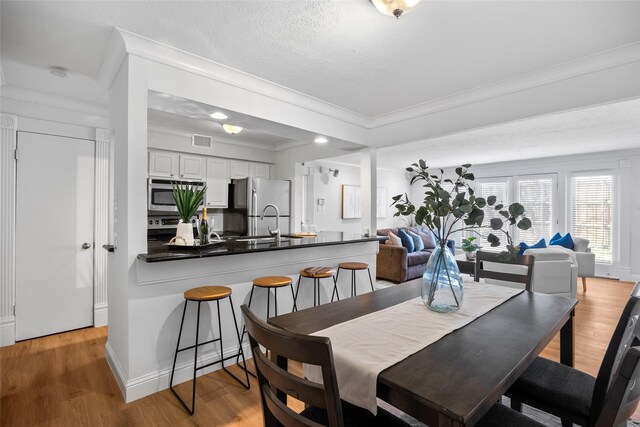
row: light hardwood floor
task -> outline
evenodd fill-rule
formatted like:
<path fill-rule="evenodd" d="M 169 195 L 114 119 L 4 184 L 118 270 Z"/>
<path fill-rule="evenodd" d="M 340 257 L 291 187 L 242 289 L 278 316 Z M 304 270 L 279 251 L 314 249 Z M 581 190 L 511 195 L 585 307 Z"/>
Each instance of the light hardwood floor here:
<path fill-rule="evenodd" d="M 114 426 L 137 425 L 160 426 L 204 425 L 223 426 L 262 426 L 260 401 L 255 379 L 248 391 L 220 371 L 198 378 L 196 412 L 193 417 L 188 415 L 169 391 L 165 390 L 129 404 L 125 404 L 105 359 L 104 352 L 107 328 L 89 328 L 27 341 L 0 349 L 0 426 Z M 632 288 L 632 283 L 589 278 L 587 294 L 579 288 L 575 324 L 576 367 L 595 376 L 619 316 Z M 543 356 L 558 360 L 559 354 L 557 337 L 543 352 Z M 190 382 L 181 385 L 179 389 L 185 397 L 190 396 Z M 636 411 L 634 419 L 640 419 L 640 411 Z"/>

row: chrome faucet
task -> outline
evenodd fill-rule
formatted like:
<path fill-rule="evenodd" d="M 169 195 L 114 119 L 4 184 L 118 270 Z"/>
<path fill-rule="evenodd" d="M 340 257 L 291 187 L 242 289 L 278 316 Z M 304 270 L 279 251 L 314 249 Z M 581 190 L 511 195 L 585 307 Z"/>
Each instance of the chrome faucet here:
<path fill-rule="evenodd" d="M 271 236 L 275 236 L 275 242 L 278 246 L 281 242 L 281 233 L 279 227 L 279 220 L 280 214 L 279 210 L 277 206 L 273 204 L 267 204 L 264 208 L 260 218 L 263 221 L 267 208 L 271 207 L 275 210 L 276 214 L 276 228 L 277 229 L 273 230 L 269 227 L 268 226 L 269 233 Z"/>

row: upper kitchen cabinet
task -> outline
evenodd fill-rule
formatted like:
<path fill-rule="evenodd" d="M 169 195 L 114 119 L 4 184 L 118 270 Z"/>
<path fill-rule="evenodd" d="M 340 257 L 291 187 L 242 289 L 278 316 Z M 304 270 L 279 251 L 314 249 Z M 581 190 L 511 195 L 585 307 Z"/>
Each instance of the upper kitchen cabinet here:
<path fill-rule="evenodd" d="M 240 179 L 250 177 L 255 177 L 270 178 L 270 171 L 269 164 L 253 162 L 238 160 L 231 160 L 230 163 L 230 179 Z"/>
<path fill-rule="evenodd" d="M 206 207 L 224 208 L 228 207 L 228 185 L 229 181 L 228 168 L 228 161 L 223 159 L 213 158 L 208 158 L 206 162 L 206 182 L 207 186 L 206 201 Z"/>
<path fill-rule="evenodd" d="M 172 152 L 149 150 L 148 171 L 149 176 L 173 178 L 177 177 L 179 174 L 179 167 L 180 163 L 179 158 L 179 154 Z"/>
<path fill-rule="evenodd" d="M 249 168 L 250 162 L 246 161 L 236 160 L 232 160 L 230 163 L 230 171 L 229 173 L 230 179 L 241 179 L 250 176 Z"/>
<path fill-rule="evenodd" d="M 250 168 L 251 169 L 253 169 L 253 173 L 250 175 L 254 177 L 270 178 L 269 173 L 269 165 L 265 163 L 253 163 Z"/>
<path fill-rule="evenodd" d="M 200 180 L 205 179 L 206 175 L 206 160 L 204 156 L 199 156 L 180 154 L 180 179 L 196 179 Z"/>
<path fill-rule="evenodd" d="M 206 176 L 206 158 L 202 156 L 183 154 L 159 150 L 149 150 L 149 159 L 148 172 L 149 176 L 171 178 L 204 180 Z"/>

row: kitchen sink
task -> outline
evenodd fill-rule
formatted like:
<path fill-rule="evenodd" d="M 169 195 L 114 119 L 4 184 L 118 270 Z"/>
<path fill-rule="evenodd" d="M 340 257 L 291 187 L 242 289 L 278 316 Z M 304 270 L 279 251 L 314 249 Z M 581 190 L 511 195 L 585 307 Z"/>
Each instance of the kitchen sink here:
<path fill-rule="evenodd" d="M 256 244 L 275 243 L 275 237 L 271 236 L 247 236 L 243 237 L 230 239 L 231 241 L 238 242 L 247 242 L 251 244 Z M 285 242 L 291 239 L 287 237 L 281 237 L 280 241 Z"/>

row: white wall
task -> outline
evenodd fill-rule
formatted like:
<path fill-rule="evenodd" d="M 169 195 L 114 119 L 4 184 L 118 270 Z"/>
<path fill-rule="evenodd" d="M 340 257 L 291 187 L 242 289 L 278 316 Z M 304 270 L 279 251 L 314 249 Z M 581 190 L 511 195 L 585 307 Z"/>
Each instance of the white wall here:
<path fill-rule="evenodd" d="M 165 128 L 159 128 L 150 122 L 147 141 L 149 148 L 177 151 L 201 155 L 247 160 L 274 164 L 276 161 L 276 154 L 273 150 L 265 149 L 260 149 L 253 145 L 237 144 L 231 144 L 218 141 L 213 136 L 213 145 L 211 149 L 196 147 L 192 145 L 191 137 L 192 133 L 202 134 L 201 130 L 192 132 L 184 130 Z"/>
<path fill-rule="evenodd" d="M 363 227 L 360 219 L 342 219 L 342 185 L 360 185 L 360 167 L 344 164 L 329 160 L 305 162 L 305 166 L 311 168 L 314 175 L 310 175 L 311 185 L 313 190 L 309 192 L 309 197 L 313 199 L 310 204 L 313 208 L 313 220 L 319 231 L 344 231 L 360 233 Z M 404 171 L 395 171 L 378 168 L 377 173 L 378 188 L 386 188 L 388 202 L 386 210 L 386 217 L 377 218 L 377 228 L 386 228 L 407 225 L 402 218 L 393 217 L 396 208 L 390 207 L 392 196 L 409 191 L 409 181 L 405 178 Z M 340 170 L 338 177 L 326 173 L 320 174 L 320 167 Z M 318 206 L 317 199 L 325 199 L 324 208 Z"/>
<path fill-rule="evenodd" d="M 613 277 L 631 281 L 640 281 L 640 215 L 640 205 L 633 192 L 640 180 L 640 150 L 597 153 L 488 164 L 474 165 L 471 169 L 477 179 L 496 177 L 541 174 L 557 174 L 558 180 L 557 215 L 558 223 L 553 232 L 566 233 L 568 224 L 568 212 L 566 200 L 572 174 L 588 171 L 610 171 L 617 177 L 618 187 L 615 210 L 618 226 L 613 238 L 614 246 L 614 263 L 610 265 L 598 264 L 596 268 L 596 274 L 606 277 Z M 423 197 L 423 188 L 415 184 L 410 193 L 411 200 L 417 204 Z M 454 177 L 453 169 L 445 169 L 445 176 Z M 466 162 L 462 155 L 460 164 Z M 428 165 L 433 168 L 438 165 Z"/>

